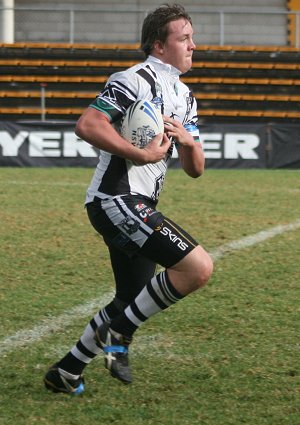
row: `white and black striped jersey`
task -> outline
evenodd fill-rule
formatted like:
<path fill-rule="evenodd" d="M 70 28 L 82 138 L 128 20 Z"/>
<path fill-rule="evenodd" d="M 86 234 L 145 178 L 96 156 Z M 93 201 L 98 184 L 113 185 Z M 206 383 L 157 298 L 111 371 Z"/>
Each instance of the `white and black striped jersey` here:
<path fill-rule="evenodd" d="M 170 65 L 164 63 L 150 55 L 146 61 L 120 72 L 113 74 L 109 79 L 105 87 L 90 106 L 106 114 L 115 128 L 119 131 L 122 117 L 129 106 L 137 100 L 146 99 L 156 104 L 163 114 L 179 121 L 183 124 L 191 124 L 195 127 L 197 120 L 197 109 L 196 102 L 189 88 L 179 79 L 180 71 Z M 87 192 L 86 203 L 92 202 L 96 196 L 102 199 L 124 194 L 138 194 L 149 198 L 156 202 L 162 189 L 167 168 L 174 148 L 173 143 L 165 159 L 153 164 L 137 166 L 133 162 L 101 150 L 97 167 Z"/>

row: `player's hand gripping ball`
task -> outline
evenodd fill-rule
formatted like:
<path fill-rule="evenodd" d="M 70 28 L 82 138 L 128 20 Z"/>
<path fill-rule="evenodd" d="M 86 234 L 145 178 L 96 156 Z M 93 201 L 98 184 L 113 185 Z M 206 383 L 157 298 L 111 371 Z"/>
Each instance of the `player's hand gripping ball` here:
<path fill-rule="evenodd" d="M 154 104 L 147 100 L 140 100 L 130 105 L 123 118 L 121 125 L 121 135 L 132 144 L 139 148 L 143 148 L 159 133 L 164 134 L 164 124 L 161 112 Z"/>

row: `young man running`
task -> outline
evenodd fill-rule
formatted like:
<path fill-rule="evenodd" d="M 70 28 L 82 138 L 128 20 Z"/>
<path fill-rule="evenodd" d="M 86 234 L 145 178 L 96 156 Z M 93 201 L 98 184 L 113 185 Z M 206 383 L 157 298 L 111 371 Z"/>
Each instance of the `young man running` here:
<path fill-rule="evenodd" d="M 203 174 L 205 161 L 196 125 L 197 119 L 197 105 L 191 91 L 178 77 L 191 69 L 194 48 L 192 20 L 181 5 L 165 6 L 156 9 L 145 18 L 142 29 L 141 46 L 146 56 L 146 61 L 124 71 L 113 74 L 100 94 L 80 118 L 76 127 L 77 135 L 100 150 L 99 162 L 87 192 L 86 201 L 87 212 L 92 225 L 103 238 L 109 250 L 116 287 L 115 298 L 91 319 L 80 339 L 67 354 L 48 371 L 44 379 L 46 387 L 54 392 L 81 393 L 84 389 L 83 370 L 101 350 L 105 355 L 105 364 L 112 376 L 125 383 L 132 383 L 132 377 L 128 360 L 128 348 L 134 333 L 142 323 L 155 314 L 165 309 L 206 284 L 212 274 L 213 266 L 210 256 L 185 230 L 157 209 L 157 204 L 173 149 L 177 149 L 183 170 L 194 179 Z M 147 99 L 159 107 L 166 123 L 162 142 L 159 134 L 143 149 L 139 149 L 122 138 L 119 131 L 121 119 L 129 106 L 139 99 Z M 155 275 L 157 263 L 165 269 Z"/>

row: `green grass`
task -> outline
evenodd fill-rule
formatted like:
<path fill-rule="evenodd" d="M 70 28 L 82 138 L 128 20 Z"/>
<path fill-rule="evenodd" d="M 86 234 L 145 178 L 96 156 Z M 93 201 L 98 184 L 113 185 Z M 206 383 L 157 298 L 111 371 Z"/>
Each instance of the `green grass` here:
<path fill-rule="evenodd" d="M 67 352 L 80 335 L 90 317 L 75 316 L 70 324 L 36 341 L 6 352 L 0 357 L 1 377 L 1 405 L 0 420 L 3 425 L 43 424 L 52 425 L 112 424 L 133 425 L 296 425 L 300 424 L 299 321 L 300 229 L 284 233 L 257 245 L 230 253 L 216 262 L 213 277 L 207 287 L 191 295 L 173 307 L 153 317 L 137 332 L 131 355 L 134 383 L 130 386 L 124 386 L 110 377 L 104 368 L 102 355 L 86 369 L 86 392 L 78 397 L 49 393 L 43 388 L 42 378 L 49 365 Z M 1 347 L 14 332 L 29 330 L 60 317 L 74 307 L 82 305 L 113 290 L 113 281 L 106 248 L 88 222 L 83 206 L 85 191 L 94 170 L 73 168 L 68 169 L 0 168 L 0 223 Z M 160 209 L 187 229 L 210 251 L 223 244 L 280 224 L 290 223 L 300 219 L 300 173 L 294 170 L 208 170 L 201 179 L 192 180 L 178 170 L 170 170 L 165 189 L 161 196 Z"/>

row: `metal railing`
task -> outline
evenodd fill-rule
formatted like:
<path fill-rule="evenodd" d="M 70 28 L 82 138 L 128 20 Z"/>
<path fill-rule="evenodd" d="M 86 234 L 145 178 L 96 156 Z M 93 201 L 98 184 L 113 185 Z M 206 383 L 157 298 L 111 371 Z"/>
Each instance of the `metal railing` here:
<path fill-rule="evenodd" d="M 16 42 L 21 41 L 26 42 L 43 41 L 47 42 L 92 43 L 102 42 L 133 43 L 139 42 L 141 25 L 147 10 L 139 8 L 131 8 L 126 6 L 118 8 L 117 12 L 111 8 L 88 9 L 62 8 L 57 9 L 43 8 L 28 8 L 16 7 L 12 9 L 0 7 L 0 42 Z M 215 44 L 224 45 L 228 44 L 259 45 L 290 45 L 300 48 L 300 11 L 296 12 L 274 9 L 245 9 L 237 10 L 200 10 L 195 8 L 188 11 L 192 15 L 195 32 L 195 44 Z M 293 34 L 289 34 L 290 21 L 293 20 Z M 14 40 L 7 40 L 8 34 Z"/>

